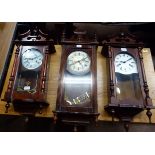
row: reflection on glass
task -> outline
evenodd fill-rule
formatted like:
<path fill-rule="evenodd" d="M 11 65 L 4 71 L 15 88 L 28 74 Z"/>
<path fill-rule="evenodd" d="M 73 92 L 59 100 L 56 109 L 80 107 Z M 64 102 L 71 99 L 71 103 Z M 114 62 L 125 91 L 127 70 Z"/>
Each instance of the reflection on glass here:
<path fill-rule="evenodd" d="M 141 99 L 142 97 L 140 86 L 139 78 L 138 74 L 134 74 L 134 73 L 130 75 L 124 75 L 120 73 L 116 73 L 115 76 L 116 74 L 116 89 L 117 99 L 119 100 L 130 99 L 134 99 L 136 101 L 137 99 L 137 101 Z"/>
<path fill-rule="evenodd" d="M 88 74 L 84 76 L 80 76 L 78 77 L 74 75 L 72 75 L 68 73 L 66 73 L 64 79 L 64 87 L 65 85 L 64 91 L 65 89 L 64 99 L 66 102 L 68 106 L 78 106 L 86 104 L 89 102 L 90 102 L 90 96 L 91 98 L 90 94 L 92 81 L 91 79 L 91 75 L 89 74 Z"/>
<path fill-rule="evenodd" d="M 116 85 L 116 91 L 117 99 L 120 101 L 126 100 L 130 100 L 132 99 L 135 103 L 142 99 L 142 94 L 140 86 L 139 74 L 138 73 L 136 59 L 135 61 L 134 57 L 126 52 L 120 52 L 115 58 L 115 67 Z"/>
<path fill-rule="evenodd" d="M 17 78 L 16 90 L 20 92 L 22 92 L 35 93 L 36 91 L 37 86 L 38 72 L 31 71 L 25 72 L 27 71 L 20 73 Z"/>

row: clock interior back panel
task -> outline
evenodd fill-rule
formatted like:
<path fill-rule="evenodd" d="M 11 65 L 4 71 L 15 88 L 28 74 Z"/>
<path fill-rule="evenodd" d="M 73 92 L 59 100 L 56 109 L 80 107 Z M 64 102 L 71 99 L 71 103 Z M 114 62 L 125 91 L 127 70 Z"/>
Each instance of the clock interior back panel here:
<path fill-rule="evenodd" d="M 48 84 L 47 82 L 48 87 L 47 92 L 47 100 L 50 106 L 46 109 L 44 109 L 42 114 L 36 113 L 36 116 L 43 117 L 53 117 L 53 115 L 52 111 L 55 110 L 56 104 L 57 93 L 58 83 L 59 73 L 60 63 L 61 51 L 62 49 L 60 45 L 56 45 L 56 53 L 52 54 L 50 58 L 49 71 Z M 98 111 L 100 114 L 98 118 L 100 119 L 98 120 L 107 120 L 111 121 L 111 116 L 106 113 L 103 106 L 107 105 L 108 101 L 108 90 L 107 86 L 108 82 L 108 76 L 107 71 L 108 73 L 106 58 L 101 55 L 101 51 L 102 47 L 99 46 L 97 52 L 97 87 L 98 87 L 97 91 L 98 97 L 97 95 L 98 107 Z M 155 74 L 152 61 L 150 49 L 148 48 L 147 48 L 143 50 L 144 64 L 144 66 L 146 71 L 146 75 L 150 91 L 150 96 L 152 100 L 155 107 Z M 4 94 L 7 88 L 8 83 L 14 58 L 14 54 L 13 53 L 11 60 L 9 68 L 1 97 L 2 100 L 4 98 Z M 148 119 L 146 115 L 146 111 L 144 111 L 137 115 L 136 116 L 133 121 L 136 122 L 148 122 Z M 7 104 L 3 101 L 0 101 L 0 114 L 5 114 L 5 104 Z M 14 111 L 12 104 L 11 103 L 11 107 L 9 109 L 8 115 L 20 115 L 20 113 Z M 155 110 L 152 110 L 153 116 L 153 118 L 154 118 L 155 114 Z M 153 119 L 152 118 L 152 122 L 155 123 L 155 119 Z M 15 49 L 14 47 L 14 53 L 15 51 L 16 47 Z"/>

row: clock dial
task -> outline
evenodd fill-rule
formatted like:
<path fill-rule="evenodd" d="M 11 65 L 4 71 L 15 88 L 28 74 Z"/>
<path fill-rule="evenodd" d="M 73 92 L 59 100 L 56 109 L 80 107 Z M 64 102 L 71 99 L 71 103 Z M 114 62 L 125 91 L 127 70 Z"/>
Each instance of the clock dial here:
<path fill-rule="evenodd" d="M 115 72 L 119 72 L 118 73 L 129 75 L 128 74 L 138 73 L 137 69 L 137 65 L 135 59 L 130 55 L 126 53 L 121 53 L 117 55 L 116 54 L 115 61 Z"/>
<path fill-rule="evenodd" d="M 71 73 L 77 75 L 82 75 L 87 74 L 90 70 L 90 65 L 91 63 L 90 58 L 87 53 L 86 53 L 82 51 L 75 51 L 73 52 L 68 56 L 67 61 L 67 70 Z"/>
<path fill-rule="evenodd" d="M 30 49 L 29 49 L 23 52 L 22 55 L 22 64 L 26 69 L 31 70 L 38 68 L 40 66 L 41 66 L 43 59 L 43 55 L 38 49 L 32 48 Z"/>

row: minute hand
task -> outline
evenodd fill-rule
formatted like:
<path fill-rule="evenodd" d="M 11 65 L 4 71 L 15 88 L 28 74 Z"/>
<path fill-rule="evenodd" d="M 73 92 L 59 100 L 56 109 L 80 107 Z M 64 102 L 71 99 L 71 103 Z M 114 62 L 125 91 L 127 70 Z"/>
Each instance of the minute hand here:
<path fill-rule="evenodd" d="M 131 58 L 125 61 L 123 62 L 125 63 L 130 60 L 133 58 Z"/>

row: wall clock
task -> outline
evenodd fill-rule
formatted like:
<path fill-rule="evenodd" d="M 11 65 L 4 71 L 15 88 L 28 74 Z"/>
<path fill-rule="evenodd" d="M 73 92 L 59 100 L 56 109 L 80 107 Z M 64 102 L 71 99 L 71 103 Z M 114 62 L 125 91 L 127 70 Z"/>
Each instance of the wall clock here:
<path fill-rule="evenodd" d="M 79 125 L 84 124 L 82 125 L 88 124 L 94 120 L 95 120 L 98 115 L 97 110 L 97 92 L 96 69 L 96 47 L 98 43 L 96 39 L 97 38 L 91 39 L 87 39 L 86 36 L 86 32 L 76 31 L 73 36 L 72 38 L 68 39 L 65 38 L 65 34 L 63 32 L 62 43 L 62 52 L 60 68 L 60 76 L 57 97 L 56 110 L 56 114 L 58 119 L 57 122 L 73 124 L 75 128 Z"/>
<path fill-rule="evenodd" d="M 24 111 L 28 110 L 36 112 L 38 109 L 41 114 L 41 109 L 46 106 L 48 106 L 48 104 L 46 100 L 46 82 L 48 74 L 48 68 L 49 54 L 55 51 L 53 42 L 54 41 L 49 39 L 49 36 L 36 27 L 32 30 L 28 30 L 26 33 L 18 35 L 18 39 L 14 41 L 14 43 L 16 47 L 15 57 L 9 82 L 7 90 L 5 94 L 5 96 L 4 100 L 7 101 L 6 108 L 6 114 L 8 111 L 9 106 L 10 108 L 10 102 L 12 102 L 15 110 Z"/>
<path fill-rule="evenodd" d="M 137 41 L 133 35 L 122 33 L 118 36 L 113 37 L 108 40 L 102 42 L 103 46 L 102 55 L 104 55 L 108 57 L 109 79 L 109 89 L 110 93 L 109 98 L 109 104 L 105 106 L 105 110 L 112 115 L 113 121 L 115 116 L 119 118 L 121 120 L 125 122 L 125 127 L 127 131 L 129 128 L 129 123 L 133 117 L 134 116 L 142 111 L 146 109 L 149 120 L 151 123 L 151 118 L 152 114 L 150 110 L 151 109 L 153 108 L 152 101 L 149 95 L 149 89 L 147 83 L 143 61 L 142 49 L 144 45 L 143 43 Z"/>

